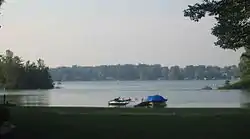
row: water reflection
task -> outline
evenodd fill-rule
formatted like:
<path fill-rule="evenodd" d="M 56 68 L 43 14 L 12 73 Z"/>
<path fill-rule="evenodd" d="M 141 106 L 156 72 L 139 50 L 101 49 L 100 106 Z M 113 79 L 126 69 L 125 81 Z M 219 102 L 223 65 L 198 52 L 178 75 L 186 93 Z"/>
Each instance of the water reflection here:
<path fill-rule="evenodd" d="M 200 88 L 208 84 L 214 83 L 215 81 L 202 82 L 198 81 L 189 81 L 191 82 L 184 81 L 174 82 L 170 81 L 154 82 L 146 81 L 144 82 L 119 82 L 119 84 L 116 82 L 72 82 L 68 83 L 66 82 L 62 84 L 63 88 L 61 89 L 44 90 L 22 91 L 17 91 L 5 92 L 0 90 L 0 103 L 4 102 L 3 101 L 3 95 L 6 94 L 8 102 L 23 106 L 49 106 L 84 107 L 108 107 L 108 101 L 119 96 L 122 97 L 128 98 L 128 97 L 141 99 L 150 95 L 158 94 L 166 97 L 170 100 L 167 103 L 169 108 L 173 107 L 177 108 L 196 107 L 211 107 L 215 108 L 222 107 L 227 108 L 238 107 L 250 107 L 250 93 L 248 92 L 237 90 L 200 90 Z M 134 103 L 130 105 L 135 105 Z"/>
<path fill-rule="evenodd" d="M 143 92 L 139 92 L 133 91 L 133 93 L 129 92 L 121 92 L 117 91 L 104 92 L 92 91 L 88 92 L 80 90 L 79 91 L 75 90 L 59 89 L 61 90 L 41 91 L 32 91 L 0 92 L 0 104 L 3 104 L 4 94 L 6 95 L 6 99 L 10 104 L 14 104 L 20 106 L 89 106 L 96 107 L 94 106 L 103 107 L 108 107 L 107 102 L 112 98 L 116 96 L 125 96 L 135 98 L 141 98 L 137 96 L 148 96 Z M 166 96 L 169 96 L 170 99 L 168 103 L 168 107 L 228 107 L 237 107 L 250 108 L 250 93 L 245 91 L 233 92 L 210 92 L 208 93 L 200 91 L 192 95 L 192 92 L 184 92 L 190 94 L 184 98 L 179 99 L 184 95 L 180 90 L 176 92 L 168 92 Z"/>
<path fill-rule="evenodd" d="M 31 93 L 33 94 L 18 92 L 1 92 L 0 95 L 0 104 L 2 104 L 4 103 L 4 94 L 6 99 L 5 101 L 9 103 L 10 104 L 14 104 L 18 106 L 48 106 L 49 104 L 49 97 L 47 92 Z"/>

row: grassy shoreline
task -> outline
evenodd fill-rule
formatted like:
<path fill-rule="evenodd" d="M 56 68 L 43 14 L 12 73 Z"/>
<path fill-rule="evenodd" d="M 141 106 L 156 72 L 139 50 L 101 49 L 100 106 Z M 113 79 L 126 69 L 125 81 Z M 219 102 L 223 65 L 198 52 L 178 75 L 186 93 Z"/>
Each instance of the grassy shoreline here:
<path fill-rule="evenodd" d="M 94 114 L 98 114 L 105 115 L 103 114 L 110 115 L 118 115 L 128 113 L 139 114 L 143 113 L 143 114 L 147 113 L 148 114 L 158 114 L 156 113 L 163 114 L 169 114 L 173 113 L 183 115 L 191 115 L 195 114 L 206 115 L 228 114 L 242 114 L 242 113 L 246 114 L 250 114 L 250 109 L 246 108 L 152 108 L 119 108 L 99 107 L 23 107 L 17 106 L 19 107 L 10 107 L 11 112 L 14 114 L 22 114 L 20 113 L 26 114 L 30 114 L 31 111 L 35 113 L 48 113 L 53 114 L 51 113 L 58 114 L 70 114 L 75 115 L 83 113 L 92 115 Z"/>
<path fill-rule="evenodd" d="M 86 108 L 78 107 L 11 107 L 11 120 L 17 127 L 14 132 L 16 137 L 38 139 L 53 139 L 58 138 L 62 139 L 95 138 L 123 139 L 166 138 L 170 137 L 173 138 L 186 138 L 213 139 L 246 138 L 250 128 L 250 109 L 234 108 L 175 108 L 159 109 L 131 108 L 98 108 L 84 107 Z"/>

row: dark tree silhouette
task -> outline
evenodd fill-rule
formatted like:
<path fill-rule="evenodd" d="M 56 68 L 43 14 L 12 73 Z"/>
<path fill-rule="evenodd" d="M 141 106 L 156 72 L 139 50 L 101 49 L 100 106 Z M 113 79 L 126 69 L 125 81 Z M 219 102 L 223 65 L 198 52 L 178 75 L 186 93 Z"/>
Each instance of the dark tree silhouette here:
<path fill-rule="evenodd" d="M 212 34 L 217 37 L 218 40 L 214 44 L 222 48 L 227 49 L 231 49 L 236 50 L 243 47 L 246 48 L 250 48 L 250 13 L 250 1 L 248 0 L 204 0 L 203 3 L 197 3 L 191 6 L 189 4 L 188 9 L 184 10 L 184 16 L 188 17 L 192 20 L 198 22 L 199 20 L 207 15 L 209 16 L 213 16 L 216 20 L 217 21 L 216 25 L 212 28 Z"/>
<path fill-rule="evenodd" d="M 0 86 L 1 88 L 10 89 L 52 89 L 53 87 L 53 82 L 49 73 L 49 68 L 45 66 L 44 61 L 40 59 L 36 63 L 28 61 L 25 64 L 20 57 L 14 55 L 12 51 L 8 50 L 7 50 L 5 55 L 0 55 Z"/>
<path fill-rule="evenodd" d="M 236 51 L 240 48 L 244 48 L 245 50 L 240 59 L 241 60 L 239 65 L 241 73 L 241 82 L 245 84 L 244 87 L 242 88 L 250 88 L 250 49 L 250 0 L 203 0 L 203 2 L 188 6 L 188 9 L 184 10 L 184 16 L 188 17 L 192 20 L 198 22 L 202 18 L 206 16 L 212 16 L 216 19 L 217 23 L 215 25 L 212 29 L 212 34 L 217 37 L 217 42 L 216 40 L 215 45 L 220 47 L 224 49 L 231 49 Z M 238 88 L 241 83 L 237 83 L 237 88 Z"/>

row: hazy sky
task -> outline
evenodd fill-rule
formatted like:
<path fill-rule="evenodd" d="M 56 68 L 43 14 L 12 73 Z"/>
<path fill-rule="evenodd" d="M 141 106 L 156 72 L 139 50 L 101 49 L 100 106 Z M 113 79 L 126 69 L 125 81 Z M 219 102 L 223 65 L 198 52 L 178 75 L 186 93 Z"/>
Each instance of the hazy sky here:
<path fill-rule="evenodd" d="M 226 51 L 220 48 L 214 46 L 215 37 L 210 34 L 211 28 L 214 23 L 211 17 L 204 19 L 199 23 L 191 22 L 188 18 L 184 18 L 183 11 L 188 5 L 196 2 L 200 0 L 8 0 L 1 8 L 2 14 L 0 18 L 0 22 L 3 26 L 0 32 L 0 51 L 3 53 L 7 49 L 11 49 L 16 54 L 22 57 L 26 60 L 35 60 L 39 58 L 44 59 L 46 64 L 52 67 L 63 65 L 71 65 L 75 64 L 80 65 L 121 64 L 129 63 L 134 64 L 139 63 L 171 65 L 178 65 L 182 66 L 190 64 L 222 65 L 237 64 L 239 60 L 240 52 Z"/>

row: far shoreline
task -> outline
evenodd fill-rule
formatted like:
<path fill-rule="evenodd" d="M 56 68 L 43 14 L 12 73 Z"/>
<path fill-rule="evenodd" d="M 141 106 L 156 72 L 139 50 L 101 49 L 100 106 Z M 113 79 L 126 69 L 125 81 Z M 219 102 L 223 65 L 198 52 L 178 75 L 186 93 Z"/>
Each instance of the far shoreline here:
<path fill-rule="evenodd" d="M 172 81 L 224 81 L 227 79 L 219 79 L 217 80 L 87 80 L 89 81 L 83 80 L 73 80 L 57 81 L 53 81 L 56 82 L 62 82 L 60 83 L 67 82 L 142 82 L 153 81 L 157 82 Z M 235 81 L 237 80 L 233 80 L 231 81 Z"/>

